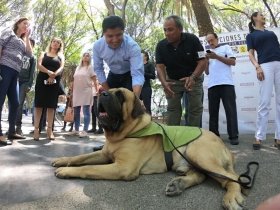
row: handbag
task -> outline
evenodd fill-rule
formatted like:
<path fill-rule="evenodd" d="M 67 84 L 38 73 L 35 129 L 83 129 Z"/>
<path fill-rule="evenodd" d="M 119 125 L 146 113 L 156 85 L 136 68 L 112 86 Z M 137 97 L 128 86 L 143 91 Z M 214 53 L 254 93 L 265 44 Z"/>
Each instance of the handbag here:
<path fill-rule="evenodd" d="M 70 98 L 68 107 L 65 113 L 64 120 L 66 122 L 74 122 L 74 108 L 72 107 L 72 103 L 70 102 L 72 102 L 71 98 Z"/>
<path fill-rule="evenodd" d="M 74 122 L 74 108 L 72 107 L 68 107 L 65 114 L 64 119 L 65 122 Z"/>

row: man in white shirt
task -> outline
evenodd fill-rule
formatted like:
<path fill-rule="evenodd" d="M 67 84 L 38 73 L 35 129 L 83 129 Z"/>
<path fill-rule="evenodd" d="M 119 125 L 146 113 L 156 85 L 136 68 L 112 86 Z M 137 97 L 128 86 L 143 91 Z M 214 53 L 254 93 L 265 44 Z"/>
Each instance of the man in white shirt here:
<path fill-rule="evenodd" d="M 236 103 L 236 97 L 233 79 L 232 80 L 232 75 L 231 66 L 234 66 L 236 63 L 236 59 L 234 55 L 230 46 L 226 45 L 220 46 L 218 43 L 218 38 L 217 34 L 213 33 L 209 33 L 206 38 L 211 50 L 207 50 L 206 58 L 209 60 L 208 67 L 205 72 L 208 76 L 209 73 L 208 88 L 209 112 L 210 117 L 209 120 L 209 130 L 219 136 L 219 110 L 220 102 L 221 98 L 225 109 L 226 116 L 227 122 L 227 131 L 232 145 L 239 145 L 238 134 L 238 125 Z"/>

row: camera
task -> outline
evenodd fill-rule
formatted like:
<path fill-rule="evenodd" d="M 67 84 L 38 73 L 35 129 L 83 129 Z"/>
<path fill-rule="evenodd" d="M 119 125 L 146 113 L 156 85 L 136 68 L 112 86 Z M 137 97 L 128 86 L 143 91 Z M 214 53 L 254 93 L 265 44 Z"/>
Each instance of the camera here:
<path fill-rule="evenodd" d="M 211 53 L 211 51 L 210 50 L 206 50 L 207 53 Z"/>

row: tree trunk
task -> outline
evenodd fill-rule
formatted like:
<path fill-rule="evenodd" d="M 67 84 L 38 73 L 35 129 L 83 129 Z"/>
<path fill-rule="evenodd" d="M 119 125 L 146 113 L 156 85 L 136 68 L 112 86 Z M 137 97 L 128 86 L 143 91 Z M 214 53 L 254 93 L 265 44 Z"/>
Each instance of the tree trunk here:
<path fill-rule="evenodd" d="M 124 22 L 125 27 L 126 26 L 126 22 L 125 13 L 126 7 L 128 0 L 124 0 L 124 1 L 121 8 L 118 6 L 116 4 L 113 0 L 112 2 L 109 0 L 104 0 L 104 2 L 108 10 L 110 16 L 111 15 L 115 15 L 115 7 L 121 12 L 121 16 Z"/>
<path fill-rule="evenodd" d="M 204 2 L 204 0 L 190 0 L 192 4 L 192 7 L 194 11 L 196 18 L 199 31 L 199 36 L 204 36 L 209 32 L 214 32 L 213 26 L 208 12 L 206 6 Z"/>
<path fill-rule="evenodd" d="M 104 0 L 104 2 L 108 10 L 110 16 L 111 15 L 115 15 L 114 6 L 110 1 L 111 0 Z"/>
<path fill-rule="evenodd" d="M 278 28 L 277 23 L 275 19 L 275 17 L 273 13 L 266 0 L 263 0 L 264 3 L 267 8 L 268 9 L 271 16 L 274 24 L 276 28 L 277 26 Z"/>

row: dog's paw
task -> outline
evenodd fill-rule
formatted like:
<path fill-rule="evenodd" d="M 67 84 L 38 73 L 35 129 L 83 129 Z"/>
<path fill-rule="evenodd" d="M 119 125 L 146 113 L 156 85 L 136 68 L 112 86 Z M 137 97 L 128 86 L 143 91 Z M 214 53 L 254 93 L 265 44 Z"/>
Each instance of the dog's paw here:
<path fill-rule="evenodd" d="M 241 194 L 242 193 L 227 193 L 224 197 L 222 203 L 224 208 L 228 210 L 241 210 L 243 209 L 243 205 L 244 199 Z"/>
<path fill-rule="evenodd" d="M 167 196 L 175 196 L 181 194 L 185 188 L 185 185 L 183 180 L 181 179 L 174 179 L 176 180 L 172 180 L 167 186 L 165 191 Z"/>
<path fill-rule="evenodd" d="M 72 177 L 71 174 L 71 168 L 67 167 L 61 167 L 57 169 L 56 169 L 54 173 L 56 177 L 61 178 L 68 178 Z"/>
<path fill-rule="evenodd" d="M 63 158 L 58 158 L 52 161 L 51 164 L 53 167 L 69 166 L 70 164 L 70 158 L 66 157 L 61 157 Z"/>

